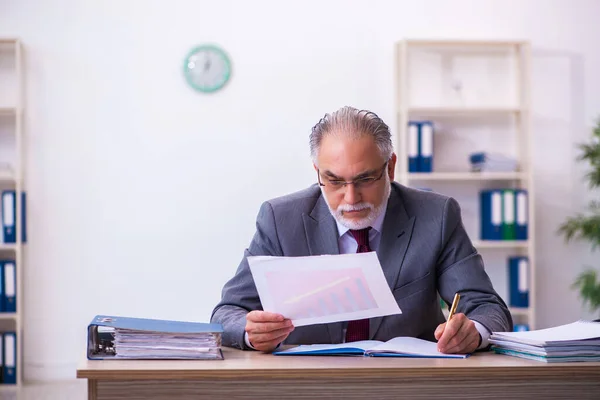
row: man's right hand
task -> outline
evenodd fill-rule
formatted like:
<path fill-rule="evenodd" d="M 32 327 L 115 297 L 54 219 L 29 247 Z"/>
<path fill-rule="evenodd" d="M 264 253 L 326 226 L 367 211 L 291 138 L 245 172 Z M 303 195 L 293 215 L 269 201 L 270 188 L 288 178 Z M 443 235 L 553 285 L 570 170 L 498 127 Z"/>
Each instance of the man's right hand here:
<path fill-rule="evenodd" d="M 248 334 L 248 339 L 255 349 L 265 352 L 271 352 L 282 342 L 286 339 L 289 334 L 295 329 L 290 319 L 285 319 L 281 314 L 255 310 L 248 313 L 245 320 L 247 320 L 245 330 Z"/>

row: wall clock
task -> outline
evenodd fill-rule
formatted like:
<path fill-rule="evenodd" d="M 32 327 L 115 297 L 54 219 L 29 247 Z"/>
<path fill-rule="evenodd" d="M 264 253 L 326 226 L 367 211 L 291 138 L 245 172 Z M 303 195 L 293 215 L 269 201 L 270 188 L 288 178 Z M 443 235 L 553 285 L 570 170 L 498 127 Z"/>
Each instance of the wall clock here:
<path fill-rule="evenodd" d="M 189 52 L 184 61 L 184 75 L 188 84 L 195 90 L 205 93 L 211 93 L 222 89 L 229 80 L 231 76 L 231 63 L 229 57 L 225 51 L 217 45 L 199 45 Z"/>

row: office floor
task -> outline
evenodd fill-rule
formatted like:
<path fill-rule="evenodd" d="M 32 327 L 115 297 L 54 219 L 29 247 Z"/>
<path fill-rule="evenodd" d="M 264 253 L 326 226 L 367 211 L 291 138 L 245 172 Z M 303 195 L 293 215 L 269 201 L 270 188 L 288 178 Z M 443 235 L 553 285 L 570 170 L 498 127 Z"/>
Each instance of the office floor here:
<path fill-rule="evenodd" d="M 28 383 L 18 390 L 11 388 L 0 388 L 0 400 L 83 400 L 87 399 L 87 381 L 83 380 L 68 381 L 53 383 Z"/>

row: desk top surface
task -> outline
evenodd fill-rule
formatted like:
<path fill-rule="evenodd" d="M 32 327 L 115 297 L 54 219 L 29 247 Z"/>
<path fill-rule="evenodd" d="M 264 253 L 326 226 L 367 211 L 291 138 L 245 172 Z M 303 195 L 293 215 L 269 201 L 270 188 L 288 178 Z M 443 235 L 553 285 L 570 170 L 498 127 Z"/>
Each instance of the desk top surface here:
<path fill-rule="evenodd" d="M 381 378 L 397 376 L 410 377 L 448 377 L 466 375 L 513 375 L 523 377 L 523 375 L 547 376 L 559 373 L 577 376 L 581 374 L 594 374 L 600 379 L 600 362 L 547 363 L 496 354 L 490 352 L 476 353 L 465 359 L 431 359 L 423 358 L 343 356 L 278 356 L 252 351 L 244 351 L 223 347 L 224 360 L 83 360 L 77 370 L 77 378 L 108 380 L 155 379 L 256 378 L 338 378 L 366 377 Z"/>

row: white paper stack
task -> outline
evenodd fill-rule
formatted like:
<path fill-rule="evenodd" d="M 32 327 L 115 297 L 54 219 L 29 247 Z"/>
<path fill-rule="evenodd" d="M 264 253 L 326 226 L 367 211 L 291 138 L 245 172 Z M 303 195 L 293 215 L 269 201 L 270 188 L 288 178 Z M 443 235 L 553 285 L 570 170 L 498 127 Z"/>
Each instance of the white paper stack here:
<path fill-rule="evenodd" d="M 580 320 L 572 323 L 546 329 L 517 332 L 493 332 L 489 339 L 493 350 L 498 353 L 546 362 L 600 361 L 600 322 Z"/>
<path fill-rule="evenodd" d="M 216 333 L 176 333 L 171 334 L 159 332 L 153 332 L 125 329 L 116 328 L 114 334 L 114 346 L 118 358 L 172 358 L 183 359 L 187 358 L 194 359 L 217 359 L 223 357 L 220 350 L 221 344 L 221 335 Z"/>

